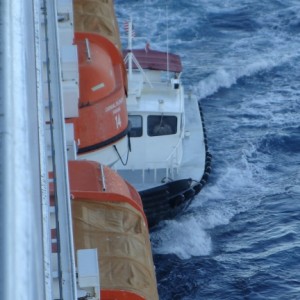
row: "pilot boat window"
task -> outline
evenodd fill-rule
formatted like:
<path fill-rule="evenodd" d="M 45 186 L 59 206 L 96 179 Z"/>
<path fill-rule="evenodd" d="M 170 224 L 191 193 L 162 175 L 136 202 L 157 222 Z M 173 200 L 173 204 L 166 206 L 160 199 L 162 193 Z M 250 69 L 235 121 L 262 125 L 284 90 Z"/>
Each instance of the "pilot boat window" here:
<path fill-rule="evenodd" d="M 159 115 L 161 116 L 154 115 L 150 115 L 152 116 L 148 116 L 148 124 L 147 131 L 149 136 L 156 136 L 167 135 L 176 134 L 177 132 L 177 117 L 175 116 L 169 116 Z"/>
<path fill-rule="evenodd" d="M 143 133 L 142 126 L 142 116 L 136 115 L 129 115 L 128 117 L 131 124 L 130 135 L 132 137 L 141 137 Z"/>

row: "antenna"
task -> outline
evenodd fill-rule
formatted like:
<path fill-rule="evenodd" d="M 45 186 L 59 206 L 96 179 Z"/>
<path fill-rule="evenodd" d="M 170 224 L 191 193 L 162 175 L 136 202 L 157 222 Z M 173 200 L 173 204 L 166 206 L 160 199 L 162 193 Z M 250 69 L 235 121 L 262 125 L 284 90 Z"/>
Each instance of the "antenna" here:
<path fill-rule="evenodd" d="M 130 19 L 128 23 L 128 70 L 129 78 L 131 78 L 132 74 L 132 17 L 130 17 Z"/>
<path fill-rule="evenodd" d="M 167 79 L 169 79 L 169 23 L 168 8 L 168 0 L 166 0 L 166 10 L 167 32 Z"/>

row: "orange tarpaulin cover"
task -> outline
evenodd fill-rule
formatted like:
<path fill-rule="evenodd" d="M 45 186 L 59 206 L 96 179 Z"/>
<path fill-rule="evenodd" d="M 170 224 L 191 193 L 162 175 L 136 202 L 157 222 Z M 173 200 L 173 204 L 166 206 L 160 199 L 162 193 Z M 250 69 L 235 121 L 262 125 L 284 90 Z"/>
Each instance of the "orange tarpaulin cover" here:
<path fill-rule="evenodd" d="M 84 199 L 74 199 L 72 202 L 72 210 L 74 231 L 75 249 L 97 248 L 99 256 L 99 268 L 101 276 L 101 290 L 118 290 L 129 291 L 137 294 L 148 300 L 153 300 L 158 299 L 155 274 L 152 257 L 151 247 L 148 230 L 142 215 L 139 211 L 127 203 L 115 202 L 103 202 Z"/>
<path fill-rule="evenodd" d="M 120 38 L 118 24 L 115 16 L 114 5 L 113 0 L 74 0 L 73 3 L 74 9 L 75 31 L 82 32 L 97 33 L 107 38 L 115 44 L 120 51 L 121 48 Z"/>

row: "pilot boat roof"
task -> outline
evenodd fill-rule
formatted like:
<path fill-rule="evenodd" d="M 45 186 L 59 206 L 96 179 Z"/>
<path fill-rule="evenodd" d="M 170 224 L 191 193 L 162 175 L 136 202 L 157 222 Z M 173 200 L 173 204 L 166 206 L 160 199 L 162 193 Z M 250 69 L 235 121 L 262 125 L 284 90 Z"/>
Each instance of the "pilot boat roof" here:
<path fill-rule="evenodd" d="M 134 55 L 143 69 L 155 70 L 162 71 L 167 71 L 179 73 L 182 71 L 182 66 L 180 57 L 178 55 L 171 53 L 163 52 L 144 48 L 146 49 L 142 49 L 126 50 L 122 52 L 125 57 L 127 53 L 131 51 Z M 138 68 L 134 63 L 132 68 Z"/>

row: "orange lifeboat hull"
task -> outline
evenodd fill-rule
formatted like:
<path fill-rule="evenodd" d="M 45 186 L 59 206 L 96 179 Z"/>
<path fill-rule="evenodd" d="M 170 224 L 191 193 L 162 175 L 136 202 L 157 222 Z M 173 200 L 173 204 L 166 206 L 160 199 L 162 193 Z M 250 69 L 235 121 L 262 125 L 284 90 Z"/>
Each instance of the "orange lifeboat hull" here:
<path fill-rule="evenodd" d="M 104 291 L 101 291 L 101 299 L 104 300 L 143 300 L 147 300 L 145 298 L 130 292 L 126 291 L 119 291 L 108 290 Z"/>
<path fill-rule="evenodd" d="M 122 56 L 119 50 L 107 39 L 99 35 L 90 33 L 75 33 L 75 43 L 78 47 L 79 63 L 79 84 L 80 88 L 79 109 L 79 117 L 68 119 L 67 122 L 74 124 L 75 138 L 78 144 L 78 154 L 86 153 L 98 150 L 118 141 L 126 136 L 128 129 L 128 121 L 126 103 L 127 78 Z"/>
<path fill-rule="evenodd" d="M 154 266 L 147 222 L 140 197 L 136 190 L 116 173 L 107 167 L 101 167 L 98 163 L 91 161 L 70 161 L 69 166 L 70 187 L 72 198 L 72 215 L 74 230 L 74 238 L 75 250 L 94 248 L 98 249 L 98 260 L 101 277 L 100 283 L 101 289 L 101 299 L 113 300 L 157 300 L 158 296 Z"/>

